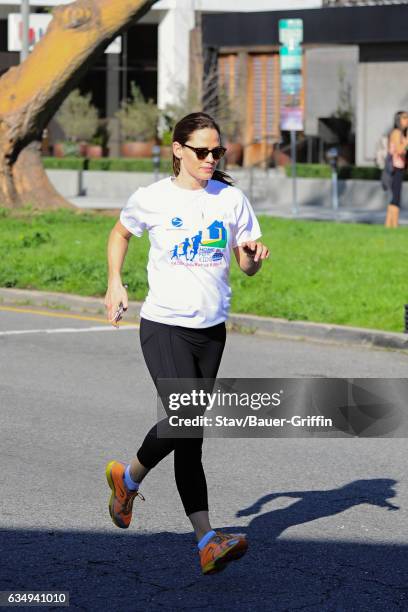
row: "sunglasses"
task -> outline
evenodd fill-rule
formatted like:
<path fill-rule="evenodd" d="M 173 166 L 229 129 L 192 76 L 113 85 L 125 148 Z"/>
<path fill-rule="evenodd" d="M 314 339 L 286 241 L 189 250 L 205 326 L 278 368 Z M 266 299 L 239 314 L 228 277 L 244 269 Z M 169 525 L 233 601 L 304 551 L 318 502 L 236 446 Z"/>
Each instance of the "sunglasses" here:
<path fill-rule="evenodd" d="M 188 148 L 195 152 L 196 155 L 199 160 L 203 160 L 211 153 L 214 160 L 217 161 L 223 157 L 227 150 L 225 147 L 219 146 L 212 149 L 204 148 L 199 148 L 190 146 L 190 145 L 185 144 L 181 145 Z"/>

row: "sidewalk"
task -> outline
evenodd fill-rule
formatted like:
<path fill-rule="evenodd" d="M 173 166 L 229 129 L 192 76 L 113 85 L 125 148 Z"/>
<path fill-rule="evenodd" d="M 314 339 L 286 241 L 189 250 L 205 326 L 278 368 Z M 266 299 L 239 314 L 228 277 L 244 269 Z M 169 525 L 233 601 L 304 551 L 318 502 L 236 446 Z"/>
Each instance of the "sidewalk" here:
<path fill-rule="evenodd" d="M 382 191 L 379 181 L 369 181 L 357 180 L 339 181 L 339 207 L 336 213 L 331 209 L 331 185 L 329 179 L 310 179 L 298 178 L 297 183 L 297 193 L 299 208 L 296 218 L 300 219 L 377 224 L 384 224 L 386 209 L 389 196 Z M 52 182 L 60 193 L 79 208 L 87 210 L 119 210 L 124 207 L 130 195 L 139 187 L 151 184 L 154 180 L 154 173 L 109 172 L 87 171 L 83 172 L 83 185 L 87 195 L 77 196 L 80 185 L 78 171 L 47 171 Z M 284 218 L 293 218 L 292 203 L 292 180 L 272 170 L 266 172 L 258 169 L 251 174 L 245 170 L 232 169 L 231 173 L 237 182 L 237 186 L 246 194 L 257 213 Z M 401 225 L 408 225 L 408 188 L 403 191 L 403 199 L 400 220 Z"/>
<path fill-rule="evenodd" d="M 371 209 L 368 207 L 344 207 L 340 206 L 336 212 L 327 206 L 307 205 L 299 206 L 297 214 L 295 216 L 291 204 L 272 204 L 268 201 L 254 203 L 254 210 L 259 214 L 284 218 L 323 221 L 332 221 L 344 223 L 360 223 L 380 225 L 384 224 L 386 213 L 386 208 L 378 209 Z M 400 213 L 399 224 L 402 226 L 408 225 L 408 209 L 401 209 Z"/>
<path fill-rule="evenodd" d="M 329 324 L 298 321 L 290 321 L 283 319 L 263 317 L 247 314 L 231 314 L 228 321 L 231 331 L 249 334 L 266 334 L 281 338 L 288 338 L 326 343 L 353 344 L 399 350 L 408 350 L 408 334 L 388 332 L 368 329 Z M 0 288 L 0 305 L 27 307 L 32 306 L 48 309 L 55 309 L 73 312 L 94 314 L 104 317 L 105 313 L 103 298 L 87 297 L 61 293 L 19 289 Z M 127 322 L 139 320 L 141 302 L 130 302 L 126 317 Z"/>
<path fill-rule="evenodd" d="M 269 202 L 254 203 L 254 209 L 257 214 L 261 214 L 283 218 L 293 218 L 307 220 L 344 222 L 353 223 L 380 224 L 384 224 L 385 216 L 385 210 L 366 210 L 362 209 L 346 208 L 339 209 L 336 213 L 330 209 L 326 208 L 308 207 L 304 206 L 300 207 L 298 214 L 294 216 L 290 206 L 271 206 Z M 126 200 L 122 199 L 107 199 L 84 196 L 80 197 L 69 198 L 69 201 L 80 209 L 93 210 L 118 210 L 118 214 L 122 207 L 126 204 Z M 401 210 L 400 219 L 400 225 L 404 226 L 408 225 L 408 210 Z"/>

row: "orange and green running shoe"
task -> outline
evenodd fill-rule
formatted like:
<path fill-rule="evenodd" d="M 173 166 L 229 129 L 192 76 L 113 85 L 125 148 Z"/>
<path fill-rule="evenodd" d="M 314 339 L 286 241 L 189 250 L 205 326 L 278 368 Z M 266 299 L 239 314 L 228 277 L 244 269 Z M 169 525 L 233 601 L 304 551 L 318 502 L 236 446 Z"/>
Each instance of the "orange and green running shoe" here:
<path fill-rule="evenodd" d="M 106 476 L 112 492 L 109 503 L 109 512 L 113 522 L 118 528 L 128 528 L 131 523 L 133 502 L 138 495 L 144 501 L 143 495 L 137 491 L 132 491 L 127 488 L 124 480 L 124 476 L 126 468 L 126 464 L 118 461 L 111 461 L 106 468 Z"/>
<path fill-rule="evenodd" d="M 203 549 L 199 551 L 201 566 L 203 574 L 212 574 L 223 570 L 230 561 L 237 560 L 245 554 L 248 548 L 248 544 L 246 538 L 243 534 L 228 534 L 220 532 L 216 532 L 216 534 L 207 544 Z"/>

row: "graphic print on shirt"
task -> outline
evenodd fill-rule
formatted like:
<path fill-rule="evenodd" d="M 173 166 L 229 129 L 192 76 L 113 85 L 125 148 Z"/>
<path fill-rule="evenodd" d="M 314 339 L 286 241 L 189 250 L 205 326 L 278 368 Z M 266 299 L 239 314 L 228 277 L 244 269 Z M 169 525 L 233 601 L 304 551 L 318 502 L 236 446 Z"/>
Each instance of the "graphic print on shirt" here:
<path fill-rule="evenodd" d="M 227 245 L 227 231 L 222 221 L 214 220 L 207 228 L 198 230 L 193 236 L 186 236 L 182 242 L 175 244 L 171 251 L 171 263 L 175 265 L 212 267 L 221 265 L 224 254 L 223 253 Z"/>

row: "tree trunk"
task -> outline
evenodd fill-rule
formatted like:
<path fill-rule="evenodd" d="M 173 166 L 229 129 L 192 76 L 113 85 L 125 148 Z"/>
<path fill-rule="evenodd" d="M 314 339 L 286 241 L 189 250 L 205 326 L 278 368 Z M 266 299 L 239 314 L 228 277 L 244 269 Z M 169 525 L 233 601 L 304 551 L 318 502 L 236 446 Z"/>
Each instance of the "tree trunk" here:
<path fill-rule="evenodd" d="M 65 98 L 75 87 L 89 67 L 115 37 L 125 30 L 129 25 L 148 11 L 157 0 L 78 0 L 72 4 L 59 6 L 53 12 L 53 18 L 45 35 L 25 61 L 19 66 L 10 68 L 0 79 L 0 205 L 12 208 L 30 204 L 38 208 L 54 208 L 62 206 L 71 206 L 54 188 L 49 181 L 41 162 L 40 145 L 42 132 Z"/>

